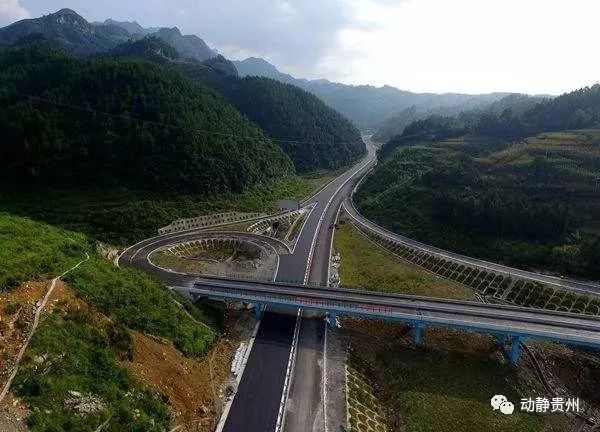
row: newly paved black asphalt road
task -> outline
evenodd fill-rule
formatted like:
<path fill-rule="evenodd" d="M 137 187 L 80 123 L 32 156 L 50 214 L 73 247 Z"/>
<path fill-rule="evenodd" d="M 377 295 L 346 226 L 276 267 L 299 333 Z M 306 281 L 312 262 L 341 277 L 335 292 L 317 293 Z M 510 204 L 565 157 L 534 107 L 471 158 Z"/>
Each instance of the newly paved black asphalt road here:
<path fill-rule="evenodd" d="M 279 311 L 267 310 L 264 314 L 242 377 L 223 428 L 227 432 L 275 432 L 282 397 L 284 384 L 296 322 L 296 311 Z M 276 280 L 303 283 L 308 281 L 322 283 L 326 282 L 331 234 L 330 228 L 342 200 L 348 196 L 356 179 L 366 171 L 374 159 L 374 152 L 370 149 L 369 155 L 351 169 L 334 180 L 303 204 L 314 204 L 314 208 L 306 219 L 292 253 L 281 255 Z M 291 400 L 302 408 L 301 416 L 290 416 L 290 425 L 286 430 L 312 431 L 312 427 L 306 426 L 318 415 L 321 408 L 321 376 L 317 366 L 322 356 L 323 332 L 322 317 L 307 317 L 301 321 L 297 367 L 295 375 L 296 385 L 292 386 Z M 203 230 L 165 235 L 143 241 L 125 251 L 119 259 L 119 265 L 140 268 L 156 276 L 169 286 L 191 287 L 196 277 L 166 271 L 153 266 L 148 259 L 150 253 L 160 247 L 179 242 L 184 242 L 215 234 Z M 311 379 L 299 386 L 297 380 L 309 374 Z M 252 234 L 239 234 L 240 237 L 257 240 Z M 271 240 L 276 249 L 282 247 Z"/>
<path fill-rule="evenodd" d="M 290 322 L 295 323 L 296 311 L 290 311 L 290 315 L 266 311 L 258 333 L 261 337 L 256 339 L 224 427 L 223 432 L 270 432 L 275 431 L 290 352 L 294 329 Z M 349 179 L 359 177 L 366 169 L 365 164 L 373 158 L 373 151 L 368 157 L 350 170 L 333 181 L 317 194 L 307 201 L 306 204 L 314 203 L 315 207 L 306 219 L 292 254 L 281 256 L 276 280 L 302 283 L 308 281 L 310 271 L 308 262 L 313 250 L 320 250 L 318 261 L 313 260 L 314 265 L 319 267 L 321 276 L 319 282 L 323 282 L 323 258 L 328 261 L 330 237 L 322 236 L 323 231 L 327 233 L 338 209 L 331 210 L 332 204 L 339 205 L 344 197 L 342 192 L 349 193 L 351 189 Z M 322 330 L 310 332 L 320 327 L 313 322 L 302 320 L 300 329 L 301 341 L 295 371 L 297 377 L 307 375 L 301 371 L 305 367 L 312 371 L 321 351 L 316 351 L 310 347 L 320 347 L 322 339 Z M 307 412 L 302 412 L 303 419 L 314 420 L 320 399 L 321 387 L 317 385 L 304 390 L 294 401 L 307 408 Z M 311 361 L 305 361 L 303 347 L 312 352 Z M 320 383 L 320 376 L 313 376 L 310 381 Z M 288 330 L 278 332 L 272 327 L 280 327 Z M 313 429 L 309 428 L 302 431 L 307 432 Z M 294 431 L 286 426 L 286 430 Z"/>

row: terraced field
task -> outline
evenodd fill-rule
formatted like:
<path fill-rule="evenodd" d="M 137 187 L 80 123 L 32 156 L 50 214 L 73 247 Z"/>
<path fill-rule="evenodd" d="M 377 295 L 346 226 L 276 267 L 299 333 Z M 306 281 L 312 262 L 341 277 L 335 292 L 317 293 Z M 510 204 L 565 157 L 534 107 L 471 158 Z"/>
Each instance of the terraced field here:
<path fill-rule="evenodd" d="M 582 130 L 580 131 L 573 131 L 546 133 L 526 139 L 519 143 L 499 152 L 493 154 L 486 158 L 489 162 L 499 164 L 525 164 L 530 162 L 534 156 L 543 156 L 559 162 L 563 161 L 565 166 L 569 167 L 569 162 L 586 162 L 590 169 L 589 174 L 600 174 L 600 140 L 600 130 Z"/>

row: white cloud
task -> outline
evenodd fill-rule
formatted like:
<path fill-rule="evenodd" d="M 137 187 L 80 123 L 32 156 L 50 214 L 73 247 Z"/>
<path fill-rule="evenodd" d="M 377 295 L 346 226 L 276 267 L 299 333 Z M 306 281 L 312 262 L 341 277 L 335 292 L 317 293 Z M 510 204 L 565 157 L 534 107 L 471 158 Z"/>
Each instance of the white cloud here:
<path fill-rule="evenodd" d="M 35 17 L 68 6 L 92 21 L 110 17 L 122 20 L 136 19 L 145 26 L 179 26 L 184 33 L 195 33 L 228 57 L 238 58 L 251 55 L 266 58 L 285 72 L 307 78 L 325 78 L 360 84 L 391 85 L 411 91 L 435 92 L 456 91 L 473 93 L 497 91 L 517 91 L 531 93 L 559 93 L 594 83 L 600 79 L 600 56 L 596 56 L 600 30 L 600 1 L 594 0 L 130 0 L 59 0 L 19 0 Z M 22 10 L 16 0 L 0 0 L 0 23 L 8 9 Z"/>
<path fill-rule="evenodd" d="M 0 26 L 4 26 L 16 21 L 26 18 L 30 16 L 28 11 L 19 3 L 19 0 L 0 0 Z"/>
<path fill-rule="evenodd" d="M 318 68 L 331 77 L 354 83 L 388 84 L 415 91 L 460 91 L 464 92 L 517 91 L 532 93 L 559 93 L 594 83 L 600 79 L 600 58 L 594 54 L 600 33 L 597 18 L 600 14 L 600 2 L 593 0 L 453 0 L 407 0 L 402 2 L 363 0 L 348 0 L 354 7 L 357 20 L 379 23 L 377 28 L 370 29 L 360 25 L 349 25 L 338 33 L 338 46 L 324 55 Z"/>

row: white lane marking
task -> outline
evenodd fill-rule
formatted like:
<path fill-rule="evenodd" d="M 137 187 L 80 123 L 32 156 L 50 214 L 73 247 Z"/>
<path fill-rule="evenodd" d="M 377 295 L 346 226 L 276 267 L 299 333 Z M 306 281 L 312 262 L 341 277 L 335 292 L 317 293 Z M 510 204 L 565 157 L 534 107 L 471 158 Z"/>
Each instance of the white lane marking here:
<path fill-rule="evenodd" d="M 275 429 L 276 432 L 282 431 L 285 421 L 286 411 L 285 407 L 288 399 L 291 386 L 291 379 L 293 371 L 295 367 L 296 353 L 297 352 L 296 348 L 298 343 L 302 309 L 298 308 L 292 343 L 290 350 L 290 354 L 288 361 L 282 394 Z"/>
<path fill-rule="evenodd" d="M 290 381 L 295 363 L 298 339 L 296 333 L 299 333 L 301 314 L 302 309 L 298 309 L 296 322 L 295 333 L 290 351 L 282 395 L 278 415 L 275 432 L 280 432 L 283 428 L 285 420 L 286 411 L 285 407 L 291 386 Z M 341 189 L 359 173 L 365 167 L 373 161 L 369 159 L 352 172 L 334 192 L 326 204 L 319 218 L 315 232 L 312 239 L 306 266 L 306 270 L 304 276 L 304 284 L 306 285 L 308 281 L 312 264 L 312 260 L 317 237 L 320 231 L 322 223 L 332 202 L 336 197 Z M 341 175 L 338 179 L 342 177 Z"/>
<path fill-rule="evenodd" d="M 324 424 L 324 431 L 328 432 L 327 405 L 327 338 L 328 326 L 325 320 L 324 325 L 325 328 L 324 333 L 323 365 L 323 377 L 322 384 L 323 396 L 322 394 L 323 402 Z M 330 286 L 330 279 L 331 259 L 333 248 L 333 244 L 335 232 L 335 225 L 337 224 L 342 206 L 342 203 L 338 208 L 334 222 L 334 228 L 332 232 L 329 251 L 329 259 L 327 273 L 327 286 Z"/>
<path fill-rule="evenodd" d="M 336 197 L 341 189 L 357 175 L 358 173 L 372 162 L 372 159 L 368 159 L 365 163 L 360 166 L 338 187 L 334 193 L 329 199 L 320 217 L 314 234 L 309 252 L 304 280 L 304 284 L 307 283 L 312 264 L 312 260 L 314 252 L 314 248 L 316 241 L 318 235 L 323 221 L 332 202 Z"/>
<path fill-rule="evenodd" d="M 304 230 L 305 226 L 308 221 L 310 217 L 310 216 L 316 207 L 316 204 L 311 204 L 311 209 L 309 213 L 307 215 L 303 223 L 301 228 L 295 241 L 292 249 L 290 253 L 290 254 L 294 254 L 296 248 L 298 244 Z"/>
<path fill-rule="evenodd" d="M 215 430 L 215 432 L 222 432 L 235 397 L 249 358 L 259 329 L 265 307 L 263 307 L 261 313 L 261 317 L 258 319 L 247 347 L 246 352 L 236 379 L 235 389 L 233 395 L 228 400 L 224 408 L 219 421 Z M 280 261 L 279 254 L 276 253 L 275 249 L 271 246 L 277 257 L 277 262 L 275 271 L 273 277 L 273 281 L 275 281 L 278 272 Z"/>

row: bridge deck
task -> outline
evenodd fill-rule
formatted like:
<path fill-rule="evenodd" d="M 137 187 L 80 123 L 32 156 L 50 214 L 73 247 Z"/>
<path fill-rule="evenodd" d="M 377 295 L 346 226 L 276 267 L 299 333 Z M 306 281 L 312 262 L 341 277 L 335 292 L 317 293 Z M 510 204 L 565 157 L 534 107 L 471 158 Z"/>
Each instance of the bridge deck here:
<path fill-rule="evenodd" d="M 201 279 L 196 282 L 192 288 L 186 290 L 196 297 L 208 297 L 216 299 L 231 300 L 308 309 L 327 312 L 338 315 L 348 315 L 402 321 L 417 326 L 448 327 L 521 337 L 552 340 L 572 344 L 600 347 L 600 317 L 511 306 L 403 295 L 398 295 L 346 289 L 239 280 Z"/>

